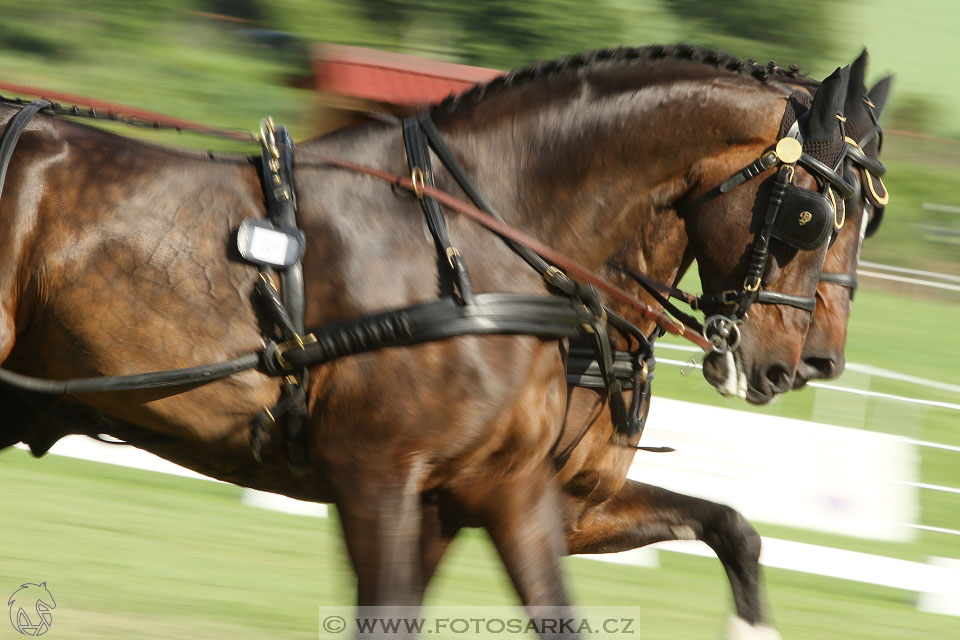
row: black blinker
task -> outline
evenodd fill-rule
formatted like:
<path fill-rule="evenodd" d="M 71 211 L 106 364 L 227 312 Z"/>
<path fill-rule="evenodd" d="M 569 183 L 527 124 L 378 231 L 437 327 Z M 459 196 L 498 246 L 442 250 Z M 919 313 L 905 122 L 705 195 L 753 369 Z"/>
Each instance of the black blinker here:
<path fill-rule="evenodd" d="M 830 202 L 823 194 L 792 185 L 787 186 L 787 193 L 773 229 L 772 236 L 793 247 L 803 250 L 812 250 L 823 244 L 834 225 L 834 212 Z"/>

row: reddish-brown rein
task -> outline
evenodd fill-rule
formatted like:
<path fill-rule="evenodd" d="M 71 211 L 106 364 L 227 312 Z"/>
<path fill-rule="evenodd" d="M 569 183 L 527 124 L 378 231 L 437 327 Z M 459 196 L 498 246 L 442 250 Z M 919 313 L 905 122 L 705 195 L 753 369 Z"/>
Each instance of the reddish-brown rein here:
<path fill-rule="evenodd" d="M 415 185 L 411 178 L 371 167 L 332 157 L 309 155 L 310 160 L 339 167 L 372 176 L 419 195 L 427 195 L 455 210 L 497 234 L 533 250 L 545 260 L 562 269 L 569 275 L 588 282 L 617 299 L 631 306 L 645 318 L 656 322 L 659 327 L 672 334 L 682 336 L 706 351 L 712 347 L 709 342 L 695 331 L 688 330 L 683 324 L 639 301 L 624 290 L 601 279 L 590 270 L 572 259 L 565 256 L 538 240 L 501 222 L 474 206 L 441 190 L 419 183 Z"/>

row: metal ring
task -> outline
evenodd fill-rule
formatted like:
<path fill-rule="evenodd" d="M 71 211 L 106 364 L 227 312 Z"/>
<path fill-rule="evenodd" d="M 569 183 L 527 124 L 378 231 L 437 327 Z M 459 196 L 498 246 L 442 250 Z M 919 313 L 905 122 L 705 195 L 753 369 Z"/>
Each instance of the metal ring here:
<path fill-rule="evenodd" d="M 709 341 L 714 350 L 720 353 L 736 351 L 740 346 L 742 337 L 738 326 L 739 322 L 726 316 L 717 314 L 706 319 L 704 324 L 703 335 L 705 339 Z M 710 335 L 712 329 L 713 335 Z"/>

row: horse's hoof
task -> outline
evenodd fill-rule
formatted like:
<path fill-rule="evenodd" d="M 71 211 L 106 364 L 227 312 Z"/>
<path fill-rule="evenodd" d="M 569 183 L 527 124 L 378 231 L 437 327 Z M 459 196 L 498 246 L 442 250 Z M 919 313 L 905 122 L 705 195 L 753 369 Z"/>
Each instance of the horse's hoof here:
<path fill-rule="evenodd" d="M 729 616 L 727 627 L 724 637 L 725 640 L 781 640 L 781 637 L 777 630 L 770 626 L 762 623 L 755 625 L 751 624 L 738 616 Z"/>

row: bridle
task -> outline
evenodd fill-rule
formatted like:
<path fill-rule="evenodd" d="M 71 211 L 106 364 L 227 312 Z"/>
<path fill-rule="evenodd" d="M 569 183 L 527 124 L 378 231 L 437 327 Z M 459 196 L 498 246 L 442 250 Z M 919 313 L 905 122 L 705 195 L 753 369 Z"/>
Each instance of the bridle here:
<path fill-rule="evenodd" d="M 787 109 L 781 122 L 779 140 L 759 157 L 698 199 L 698 206 L 776 168 L 777 172 L 759 231 L 752 242 L 746 275 L 740 288 L 694 296 L 669 285 L 657 282 L 618 264 L 611 265 L 635 280 L 655 298 L 666 310 L 709 340 L 713 349 L 719 352 L 736 351 L 741 343 L 740 325 L 754 303 L 792 306 L 812 314 L 816 308 L 816 299 L 762 288 L 762 276 L 769 257 L 771 240 L 776 239 L 799 250 L 811 250 L 833 241 L 845 222 L 845 200 L 856 193 L 856 186 L 842 173 L 849 154 L 844 143 L 836 160 L 828 164 L 819 152 L 805 150 L 802 128 L 803 116 L 797 117 L 792 109 Z M 719 307 L 733 307 L 728 312 L 710 314 L 702 325 L 669 302 L 670 295 L 682 300 L 698 311 Z M 794 180 L 798 164 L 814 176 L 821 188 L 817 191 L 796 186 Z M 795 90 L 790 96 L 794 104 L 809 104 L 809 94 Z M 844 117 L 837 113 L 842 139 Z"/>
<path fill-rule="evenodd" d="M 857 140 L 845 135 L 844 140 L 847 149 L 847 166 L 854 165 L 858 166 L 862 173 L 858 180 L 860 185 L 860 195 L 873 208 L 873 214 L 867 221 L 861 233 L 860 242 L 876 233 L 882 220 L 884 209 L 890 197 L 882 180 L 887 170 L 879 159 L 879 153 L 882 148 L 883 130 L 879 124 L 875 106 L 868 96 L 862 97 L 872 126 Z M 853 272 L 837 273 L 823 272 L 819 282 L 846 287 L 850 292 L 850 300 L 854 298 L 858 285 L 857 273 Z M 871 157 L 863 150 L 876 138 L 877 158 Z M 879 184 L 880 190 L 874 185 L 874 178 Z"/>

